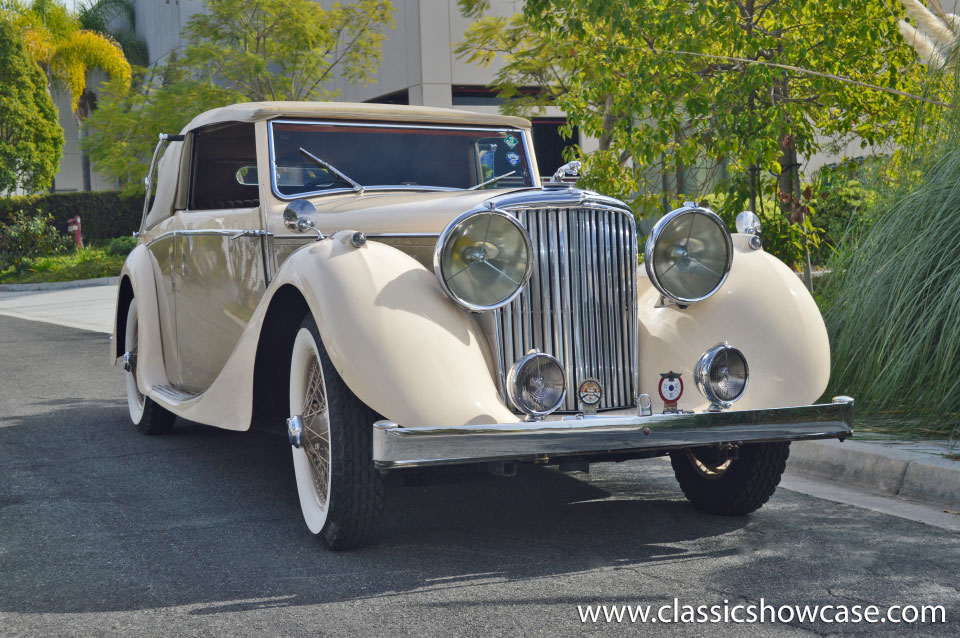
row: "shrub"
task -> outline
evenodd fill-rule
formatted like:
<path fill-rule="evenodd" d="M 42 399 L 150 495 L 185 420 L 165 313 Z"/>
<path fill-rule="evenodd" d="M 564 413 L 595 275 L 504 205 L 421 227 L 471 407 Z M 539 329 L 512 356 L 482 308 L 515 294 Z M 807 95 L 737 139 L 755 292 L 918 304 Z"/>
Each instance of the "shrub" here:
<path fill-rule="evenodd" d="M 80 215 L 82 224 L 82 234 L 85 240 L 107 240 L 129 234 L 139 229 L 142 214 L 143 198 L 123 195 L 120 191 L 91 191 L 89 192 L 55 193 L 0 198 L 0 223 L 7 221 L 15 212 L 22 211 L 31 216 L 41 213 L 52 215 L 52 223 L 58 229 L 65 232 L 68 218 Z"/>
<path fill-rule="evenodd" d="M 21 210 L 12 215 L 12 223 L 0 226 L 0 270 L 11 267 L 18 273 L 30 265 L 32 259 L 43 256 L 55 254 L 64 251 L 70 242 L 68 237 L 59 233 L 52 223 L 52 215 L 28 215 Z"/>
<path fill-rule="evenodd" d="M 925 171 L 921 183 L 887 195 L 872 214 L 873 221 L 864 234 L 846 238 L 832 259 L 834 274 L 825 298 L 825 317 L 831 337 L 833 369 L 828 393 L 854 395 L 860 406 L 870 411 L 907 411 L 916 416 L 930 416 L 926 429 L 956 434 L 960 401 L 960 288 L 960 229 L 955 212 L 960 208 L 960 152 L 955 144 L 932 150 L 940 159 Z"/>
<path fill-rule="evenodd" d="M 128 236 L 119 237 L 112 239 L 107 246 L 107 253 L 113 255 L 124 256 L 128 254 L 136 247 L 137 241 L 132 235 L 126 235 Z"/>
<path fill-rule="evenodd" d="M 817 175 L 815 182 L 815 194 L 811 204 L 815 211 L 813 225 L 822 233 L 823 241 L 813 258 L 815 263 L 825 263 L 843 239 L 847 232 L 863 232 L 869 226 L 873 209 L 879 198 L 877 191 L 864 185 L 864 181 L 872 182 L 871 176 L 864 174 L 863 168 L 856 166 L 848 168 L 845 164 L 838 167 L 823 168 Z"/>
<path fill-rule="evenodd" d="M 765 197 L 762 202 L 758 201 L 758 210 L 754 211 L 761 220 L 762 227 L 761 234 L 764 250 L 789 265 L 799 268 L 806 259 L 805 249 L 809 245 L 812 257 L 820 246 L 822 230 L 816 227 L 816 212 L 812 210 L 800 224 L 792 224 L 780 211 L 779 205 L 773 198 Z M 735 221 L 737 213 L 730 210 L 723 197 L 714 195 L 701 202 L 717 212 L 732 232 L 736 232 Z"/>

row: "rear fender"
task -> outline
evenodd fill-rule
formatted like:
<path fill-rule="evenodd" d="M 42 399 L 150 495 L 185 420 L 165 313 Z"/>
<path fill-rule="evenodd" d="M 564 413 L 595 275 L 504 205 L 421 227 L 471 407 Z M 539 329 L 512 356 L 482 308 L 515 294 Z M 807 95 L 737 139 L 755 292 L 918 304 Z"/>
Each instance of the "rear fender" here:
<path fill-rule="evenodd" d="M 127 310 L 130 299 L 136 298 L 138 311 L 138 354 L 137 379 L 141 392 L 154 385 L 164 385 L 168 383 L 164 363 L 161 338 L 156 281 L 156 268 L 151 254 L 145 245 L 140 244 L 126 258 L 121 272 L 114 315 L 114 325 L 109 354 L 110 365 L 115 365 L 129 348 L 124 342 Z"/>

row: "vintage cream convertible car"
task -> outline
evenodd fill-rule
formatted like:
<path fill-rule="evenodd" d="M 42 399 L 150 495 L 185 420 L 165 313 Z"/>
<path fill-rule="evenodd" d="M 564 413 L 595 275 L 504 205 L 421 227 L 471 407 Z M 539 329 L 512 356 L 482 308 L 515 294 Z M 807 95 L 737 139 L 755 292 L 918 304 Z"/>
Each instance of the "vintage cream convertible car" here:
<path fill-rule="evenodd" d="M 168 432 L 176 417 L 231 430 L 247 430 L 254 423 L 285 425 L 306 526 L 332 549 L 370 542 L 383 509 L 385 473 L 459 466 L 510 476 L 518 463 L 557 464 L 561 470 L 586 470 L 590 463 L 669 455 L 683 491 L 695 505 L 710 512 L 742 515 L 761 507 L 778 485 L 792 440 L 847 437 L 851 432 L 853 401 L 847 396 L 816 406 L 830 375 L 828 338 L 816 305 L 793 271 L 763 250 L 756 216 L 744 212 L 733 235 L 712 211 L 689 204 L 662 217 L 647 237 L 644 264 L 640 266 L 634 214 L 622 202 L 574 187 L 565 177 L 577 171 L 572 162 L 541 184 L 528 121 L 518 118 L 421 107 L 335 103 L 250 103 L 205 112 L 176 135 L 162 135 L 151 165 L 139 242 L 122 269 L 110 359 L 124 365 L 131 420 L 143 434 Z"/>

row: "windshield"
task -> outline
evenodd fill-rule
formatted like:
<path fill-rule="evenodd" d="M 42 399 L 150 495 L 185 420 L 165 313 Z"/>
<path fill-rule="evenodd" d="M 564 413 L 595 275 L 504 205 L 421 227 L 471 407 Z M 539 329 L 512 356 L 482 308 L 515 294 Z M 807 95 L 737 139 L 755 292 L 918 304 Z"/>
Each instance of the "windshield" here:
<path fill-rule="evenodd" d="M 349 184 L 330 170 L 312 161 L 300 151 L 301 147 L 368 189 L 385 188 L 464 189 L 476 187 L 487 189 L 533 186 L 532 174 L 521 130 L 515 129 L 454 128 L 438 126 L 275 121 L 270 123 L 274 169 L 274 188 L 278 195 L 286 197 L 351 188 Z"/>

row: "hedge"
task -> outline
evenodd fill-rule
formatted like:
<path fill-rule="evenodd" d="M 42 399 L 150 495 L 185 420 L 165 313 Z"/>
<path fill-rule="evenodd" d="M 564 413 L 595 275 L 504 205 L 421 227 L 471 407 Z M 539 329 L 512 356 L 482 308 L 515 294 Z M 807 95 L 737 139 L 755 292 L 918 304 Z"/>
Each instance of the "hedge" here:
<path fill-rule="evenodd" d="M 127 196 L 118 191 L 90 191 L 88 192 L 48 193 L 33 195 L 0 198 L 0 222 L 7 223 L 12 213 L 18 210 L 23 210 L 29 215 L 39 212 L 50 213 L 53 217 L 55 226 L 61 233 L 67 233 L 67 219 L 77 215 L 81 216 L 82 234 L 85 240 L 108 239 L 128 235 L 139 229 L 142 214 L 143 196 Z"/>

